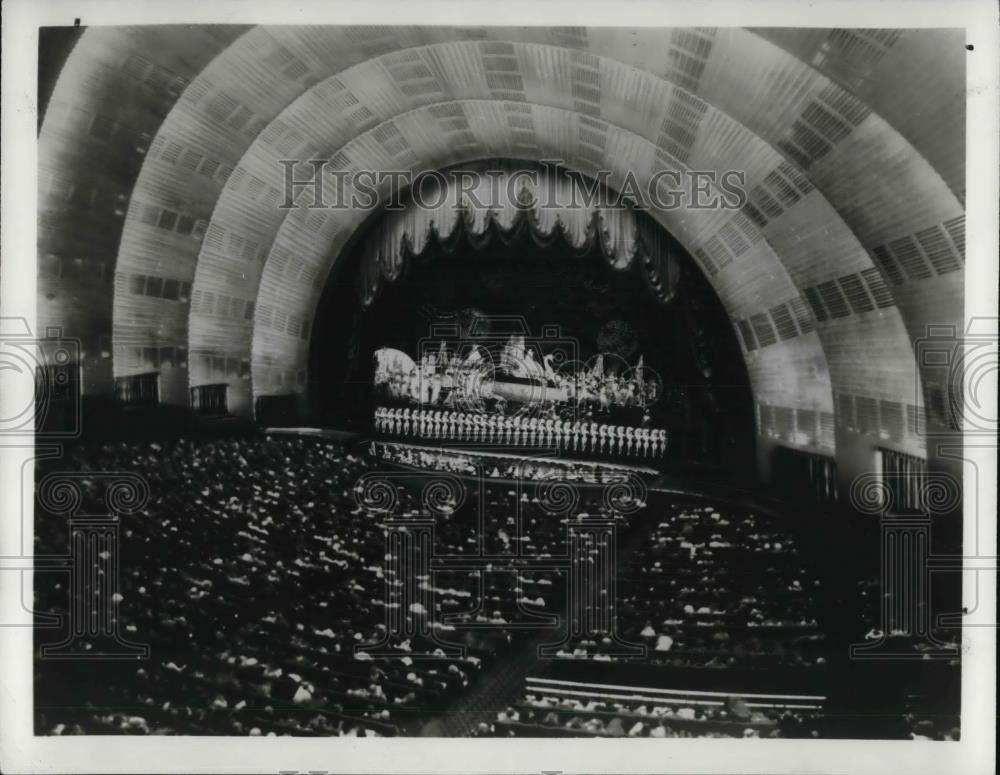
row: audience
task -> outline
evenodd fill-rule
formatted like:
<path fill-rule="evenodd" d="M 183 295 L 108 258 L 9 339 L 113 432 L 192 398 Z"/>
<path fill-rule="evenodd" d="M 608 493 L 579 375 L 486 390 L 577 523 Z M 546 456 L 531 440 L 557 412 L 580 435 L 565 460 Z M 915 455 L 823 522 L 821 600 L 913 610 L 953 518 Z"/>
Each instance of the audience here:
<path fill-rule="evenodd" d="M 737 737 L 814 737 L 818 735 L 819 710 L 815 708 L 751 707 L 739 696 L 710 700 L 685 698 L 653 700 L 647 697 L 562 697 L 529 690 L 518 704 L 500 712 L 492 724 L 483 724 L 476 730 L 477 736 L 523 737 L 578 736 L 673 738 L 696 737 Z"/>
<path fill-rule="evenodd" d="M 120 518 L 118 631 L 125 639 L 150 645 L 150 659 L 131 661 L 36 661 L 36 728 L 39 734 L 188 734 L 366 736 L 412 734 L 465 696 L 533 630 L 519 626 L 565 620 L 567 574 L 555 560 L 569 555 L 568 528 L 589 516 L 617 521 L 622 551 L 617 589 L 618 637 L 646 645 L 649 670 L 778 667 L 822 672 L 831 656 L 817 620 L 819 581 L 808 574 L 794 538 L 777 520 L 751 510 L 659 499 L 649 506 L 643 491 L 609 501 L 605 483 L 625 484 L 618 469 L 567 468 L 537 463 L 536 476 L 514 481 L 463 479 L 461 498 L 427 503 L 419 484 L 395 483 L 395 514 L 434 516 L 432 558 L 494 557 L 490 566 L 435 571 L 420 583 L 431 602 L 397 613 L 386 592 L 402 582 L 386 559 L 386 514 L 365 504 L 358 481 L 382 462 L 320 438 L 250 436 L 216 440 L 81 444 L 57 462 L 38 464 L 39 481 L 50 471 L 138 473 L 148 481 L 152 497 L 141 511 Z M 575 735 L 637 737 L 736 736 L 812 736 L 817 718 L 799 711 L 748 709 L 734 698 L 717 705 L 557 697 L 525 691 L 522 700 L 476 731 L 479 735 Z M 64 573 L 38 572 L 34 599 L 39 616 L 69 611 L 68 578 Z M 36 552 L 41 555 L 69 554 L 68 522 L 41 509 L 36 512 Z M 597 682 L 601 664 L 618 660 L 610 638 L 580 637 L 567 641 L 556 659 L 594 659 Z M 388 637 L 389 622 L 400 614 L 410 626 L 424 615 L 433 628 L 403 639 Z M 944 727 L 913 717 L 912 736 L 958 736 L 950 719 Z M 84 513 L 98 513 L 96 482 L 83 477 Z M 62 632 L 39 628 L 38 644 L 60 641 Z M 483 461 L 468 453 L 463 461 L 481 469 Z M 877 587 L 862 590 L 874 605 Z"/>
<path fill-rule="evenodd" d="M 818 581 L 807 574 L 793 537 L 777 523 L 761 514 L 730 508 L 684 504 L 665 504 L 657 510 L 658 522 L 642 546 L 626 558 L 619 588 L 620 635 L 629 641 L 645 643 L 651 662 L 681 667 L 808 667 L 820 670 L 828 661 L 827 644 L 816 619 Z M 566 650 L 566 656 L 599 655 L 609 644 L 599 641 L 584 641 Z"/>
<path fill-rule="evenodd" d="M 287 437 L 226 440 L 200 444 L 188 440 L 81 448 L 58 466 L 71 471 L 133 471 L 147 478 L 153 496 L 142 512 L 121 518 L 120 631 L 124 637 L 151 645 L 150 660 L 114 666 L 115 681 L 104 680 L 112 669 L 102 664 L 38 662 L 37 689 L 49 725 L 43 733 L 150 732 L 188 734 L 293 734 L 394 735 L 411 721 L 447 704 L 478 677 L 483 654 L 423 664 L 412 661 L 401 648 L 399 659 L 371 661 L 355 658 L 354 645 L 377 642 L 384 631 L 384 582 L 378 560 L 386 551 L 379 515 L 365 512 L 356 503 L 352 487 L 369 464 L 329 443 Z M 40 574 L 36 594 L 39 611 L 67 611 L 65 580 L 54 574 Z M 38 552 L 60 554 L 66 552 L 66 522 L 38 513 Z M 69 674 L 76 704 L 85 697 L 87 708 L 57 708 Z"/>

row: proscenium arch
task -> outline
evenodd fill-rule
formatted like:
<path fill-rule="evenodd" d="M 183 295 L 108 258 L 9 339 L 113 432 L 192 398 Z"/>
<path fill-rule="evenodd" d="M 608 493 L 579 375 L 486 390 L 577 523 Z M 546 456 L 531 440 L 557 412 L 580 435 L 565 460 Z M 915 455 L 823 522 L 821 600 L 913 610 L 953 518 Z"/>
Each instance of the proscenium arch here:
<path fill-rule="evenodd" d="M 901 383 L 905 383 L 905 390 L 912 391 L 913 382 L 911 364 L 907 364 L 907 371 L 910 371 L 897 382 Z M 870 335 L 870 325 L 866 337 L 866 346 L 871 350 L 872 337 Z M 825 238 L 826 246 L 829 247 L 829 234 L 820 235 Z M 886 352 L 892 353 L 895 349 L 890 346 L 882 349 Z M 864 261 L 868 261 L 867 256 L 865 256 Z M 882 362 L 887 363 L 883 357 Z M 845 348 L 840 348 L 842 352 Z M 856 384 L 860 380 L 855 380 Z M 886 391 L 891 393 L 894 391 Z"/>
<path fill-rule="evenodd" d="M 913 340 L 922 335 L 927 323 L 961 321 L 961 272 L 948 252 L 961 252 L 963 230 L 961 202 L 964 137 L 954 130 L 955 111 L 928 116 L 925 104 L 954 104 L 955 66 L 927 76 L 927 62 L 954 62 L 954 50 L 962 50 L 962 31 L 905 31 L 893 45 L 881 44 L 880 59 L 858 77 L 844 78 L 844 66 L 853 64 L 847 50 L 824 42 L 873 31 L 802 31 L 802 40 L 784 34 L 780 53 L 755 30 L 695 31 L 686 30 L 434 28 L 255 28 L 252 47 L 242 29 L 184 30 L 165 28 L 146 38 L 129 31 L 101 32 L 120 36 L 106 55 L 107 40 L 85 32 L 71 60 L 53 95 L 58 110 L 46 115 L 40 140 L 55 152 L 45 158 L 76 155 L 79 161 L 63 180 L 52 180 L 40 202 L 43 227 L 84 211 L 95 240 L 80 238 L 81 229 L 53 228 L 39 238 L 44 263 L 58 266 L 40 278 L 40 323 L 64 326 L 89 344 L 84 390 L 103 389 L 89 360 L 101 357 L 110 322 L 110 248 L 123 227 L 119 211 L 133 189 L 130 175 L 102 177 L 93 170 L 115 168 L 93 160 L 128 158 L 133 165 L 173 164 L 182 179 L 189 149 L 199 153 L 200 133 L 181 134 L 185 122 L 161 123 L 161 116 L 183 104 L 191 115 L 225 126 L 217 132 L 231 165 L 282 106 L 263 107 L 249 119 L 237 108 L 221 122 L 207 114 L 222 111 L 234 94 L 255 105 L 266 102 L 268 87 L 289 95 L 343 68 L 332 60 L 348 49 L 361 61 L 408 45 L 433 43 L 436 36 L 487 40 L 494 37 L 568 47 L 576 54 L 570 68 L 559 72 L 560 83 L 581 95 L 581 108 L 602 115 L 611 87 L 601 67 L 590 67 L 591 54 L 606 55 L 679 82 L 711 106 L 718 107 L 774 145 L 787 142 L 807 113 L 832 106 L 812 99 L 826 88 L 824 76 L 848 88 L 830 96 L 849 113 L 852 98 L 872 111 L 821 159 L 812 161 L 805 177 L 837 207 L 891 282 L 889 289 Z M 148 274 L 144 298 L 116 319 L 116 337 L 131 354 L 177 340 L 160 338 L 161 311 L 184 303 L 154 299 L 149 287 L 163 288 L 163 277 L 153 277 L 178 240 L 166 234 L 182 213 L 185 196 L 151 166 L 148 187 L 130 203 L 129 222 L 147 219 L 122 257 L 134 256 L 145 273 L 122 261 L 117 294 L 126 302 L 130 274 Z M 806 214 L 814 195 L 808 194 L 764 225 L 763 231 L 791 272 L 790 252 L 804 228 L 819 220 Z M 177 104 L 158 67 L 171 64 L 171 53 L 185 48 L 185 40 L 201 53 L 184 57 L 174 66 L 190 84 Z M 116 125 L 161 128 L 157 154 L 131 149 Z M 89 121 L 66 122 L 63 106 L 87 113 L 97 102 L 114 129 L 110 137 L 93 136 Z M 98 264 L 107 281 L 81 293 L 73 264 L 78 253 Z M 102 208 L 66 201 L 64 189 L 92 190 L 97 182 Z M 799 260 L 806 270 L 835 251 L 820 251 L 826 235 L 818 234 Z M 216 80 L 192 77 L 214 56 L 213 65 L 234 62 L 233 69 L 215 69 Z M 712 137 L 702 125 L 690 154 L 694 160 Z M 690 35 L 701 36 L 709 51 L 693 62 Z M 818 323 L 834 340 L 847 318 Z M 238 46 L 257 51 L 239 66 L 230 57 Z M 920 390 L 894 396 L 899 401 L 920 403 Z M 271 80 L 267 89 L 247 74 L 251 67 Z M 853 397 L 871 397 L 872 386 L 862 383 Z M 824 60 L 816 67 L 812 57 L 823 42 Z M 868 364 L 879 362 L 878 353 L 859 353 Z M 861 384 L 866 371 L 863 363 L 852 371 Z M 597 83 L 588 97 L 586 80 L 596 73 Z M 123 101 L 102 100 L 101 94 L 127 95 Z M 479 74 L 493 53 L 482 52 Z M 682 72 L 691 61 L 701 72 Z M 942 186 L 958 196 L 941 197 Z"/>
<path fill-rule="evenodd" d="M 718 342 L 708 348 L 718 356 L 720 347 L 726 354 L 725 361 L 706 359 L 728 375 L 713 383 L 731 397 L 739 392 L 741 403 L 725 426 L 746 442 L 743 452 L 753 449 L 753 416 L 750 388 L 735 333 L 725 331 L 725 313 L 692 258 L 643 212 L 604 203 L 591 207 L 571 206 L 575 193 L 596 183 L 520 160 L 492 159 L 440 171 L 421 178 L 419 204 L 412 188 L 402 196 L 403 207 L 374 210 L 343 249 L 324 287 L 314 326 L 323 334 L 311 337 L 308 410 L 329 422 L 365 422 L 366 414 L 340 391 L 359 398 L 358 373 L 343 370 L 345 357 L 360 358 L 361 381 L 374 346 L 399 347 L 412 354 L 414 343 L 435 334 L 437 304 L 449 311 L 472 305 L 486 315 L 525 315 L 532 332 L 538 334 L 554 323 L 567 336 L 590 338 L 607 315 L 591 318 L 594 309 L 641 307 L 645 345 L 633 353 L 645 352 L 645 364 L 655 370 L 668 363 L 653 343 L 679 334 L 682 348 L 674 353 L 683 360 L 693 337 L 710 329 Z M 584 307 L 570 318 L 539 301 L 535 293 L 553 294 L 560 307 L 572 296 Z M 608 300 L 587 299 L 591 278 L 613 294 Z M 492 302 L 475 296 L 480 271 L 487 273 L 482 285 Z M 698 373 L 708 352 L 693 346 Z M 421 295 L 440 292 L 448 301 Z M 508 263 L 517 261 L 519 269 L 511 275 Z M 671 421 L 660 406 L 659 421 Z M 508 277 L 507 285 L 496 285 L 500 276 Z M 270 415 L 270 406 L 261 404 L 261 412 Z M 578 323 L 590 318 L 594 327 Z M 578 272 L 590 279 L 579 283 Z"/>
<path fill-rule="evenodd" d="M 305 242 L 315 243 L 323 231 L 324 213 L 320 212 L 311 213 L 301 213 L 297 216 L 293 214 L 283 228 L 283 232 L 292 242 L 287 252 L 287 256 L 295 255 L 299 260 L 306 250 L 312 249 L 318 256 L 327 250 L 326 243 L 313 244 L 311 249 Z M 777 391 L 786 390 L 790 393 L 794 393 L 795 383 L 781 378 L 789 373 L 785 368 L 777 372 L 778 380 L 772 380 L 772 390 Z M 283 298 L 274 304 L 275 308 L 287 310 L 290 302 L 290 298 Z M 296 345 L 289 341 L 282 341 L 280 351 L 287 352 Z M 349 218 L 354 217 L 349 213 L 336 213 L 339 218 Z M 688 217 L 710 217 L 703 213 L 695 214 L 688 213 Z M 773 357 L 778 351 L 774 349 L 768 349 L 767 354 Z M 498 122 L 494 120 L 488 120 L 483 123 L 493 126 Z M 649 168 L 647 164 L 639 163 L 636 168 Z M 266 359 L 267 355 L 266 347 L 264 352 L 258 351 L 260 355 Z M 782 271 L 777 263 L 774 268 L 778 273 Z M 286 384 L 294 383 L 294 379 L 286 379 Z M 310 218 L 317 218 L 313 224 L 308 223 Z M 349 234 L 351 229 L 341 230 L 344 234 Z M 766 362 L 758 356 L 756 363 Z M 490 155 L 489 150 L 483 150 L 484 155 Z M 275 250 L 281 249 L 277 242 Z M 444 157 L 449 161 L 454 157 Z M 816 368 L 814 364 L 809 370 L 813 370 Z M 309 272 L 311 276 L 316 276 L 313 272 Z M 495 148 L 492 153 L 497 153 Z M 781 407 L 786 403 L 780 403 Z M 766 245 L 762 248 L 766 250 Z M 264 291 L 262 286 L 262 296 Z"/>
<path fill-rule="evenodd" d="M 906 378 L 906 384 L 907 388 L 911 388 L 913 383 L 911 378 Z M 892 348 L 888 348 L 888 351 L 891 351 Z M 870 341 L 870 336 L 869 338 L 869 343 Z"/>
<path fill-rule="evenodd" d="M 259 394 L 278 392 L 299 392 L 300 377 L 307 363 L 309 342 L 300 336 L 291 336 L 261 321 L 274 319 L 273 310 L 281 310 L 283 317 L 312 318 L 323 284 L 314 282 L 307 289 L 285 275 L 283 269 L 289 262 L 281 259 L 265 264 L 258 297 L 258 313 L 254 327 L 254 390 Z M 760 357 L 748 359 L 747 366 L 755 394 L 781 398 L 782 403 L 816 411 L 832 411 L 832 401 L 828 370 L 814 331 L 778 346 L 761 350 Z M 271 250 L 315 265 L 322 261 L 319 277 L 323 278 L 369 216 L 367 209 L 323 210 L 296 209 L 289 212 Z M 470 148 L 464 155 L 445 141 L 432 150 L 424 149 L 412 170 L 445 168 L 499 155 L 488 147 Z M 635 157 L 636 149 L 652 155 L 652 145 L 622 130 L 609 134 L 609 144 L 615 148 L 612 184 L 630 170 L 651 168 Z M 675 212 L 651 211 L 649 215 L 684 245 L 703 222 L 718 216 L 710 211 L 687 212 L 684 221 Z M 782 282 L 786 295 L 795 291 L 781 264 L 762 240 L 755 247 L 771 273 L 757 276 L 760 294 Z M 554 133 L 566 135 L 577 115 L 569 111 L 533 106 L 531 110 L 548 112 Z M 372 159 L 359 156 L 362 149 L 375 143 L 367 132 L 344 147 L 343 154 L 359 160 L 360 168 L 369 169 Z M 487 112 L 477 115 L 483 126 L 498 127 L 497 119 L 489 111 L 503 112 L 504 103 L 482 102 L 466 103 Z M 407 121 L 422 123 L 433 105 L 397 117 L 394 124 L 407 136 Z M 735 284 L 720 289 L 728 293 L 721 297 L 726 308 L 739 312 L 741 300 L 734 298 Z M 334 241 L 325 237 L 324 225 L 333 220 L 336 227 Z M 535 162 L 552 156 L 538 149 Z M 474 110 L 466 110 L 472 125 L 477 124 Z M 768 376 L 771 371 L 782 374 L 780 382 Z M 648 184 L 648 176 L 638 175 L 640 185 Z M 593 173 L 592 169 L 577 169 L 584 174 Z M 306 226 L 315 217 L 314 229 Z M 717 294 L 721 286 L 713 282 Z"/>
<path fill-rule="evenodd" d="M 910 382 L 912 385 L 912 380 Z"/>

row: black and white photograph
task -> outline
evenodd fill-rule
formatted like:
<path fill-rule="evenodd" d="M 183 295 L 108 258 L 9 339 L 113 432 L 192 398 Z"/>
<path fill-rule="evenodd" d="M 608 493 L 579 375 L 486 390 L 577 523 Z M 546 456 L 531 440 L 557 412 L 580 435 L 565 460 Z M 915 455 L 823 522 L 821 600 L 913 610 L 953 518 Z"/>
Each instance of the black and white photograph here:
<path fill-rule="evenodd" d="M 991 3 L 917 3 L 803 4 L 600 3 L 330 4 L 7 3 L 4 8 L 2 303 L 0 313 L 3 705 L 0 762 L 6 772 L 957 772 L 995 772 L 997 333 L 997 18 Z"/>

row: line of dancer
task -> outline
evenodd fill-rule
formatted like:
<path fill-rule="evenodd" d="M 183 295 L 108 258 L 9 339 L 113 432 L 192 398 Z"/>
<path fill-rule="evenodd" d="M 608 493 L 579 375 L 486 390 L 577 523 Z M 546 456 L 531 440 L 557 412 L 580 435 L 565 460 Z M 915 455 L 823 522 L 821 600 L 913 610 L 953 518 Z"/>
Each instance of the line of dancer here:
<path fill-rule="evenodd" d="M 572 451 L 625 455 L 652 458 L 664 457 L 668 439 L 666 430 L 514 415 L 510 416 L 404 408 L 377 407 L 374 414 L 374 426 L 377 433 L 396 436 L 414 436 L 433 439 L 459 440 L 479 443 L 532 446 L 553 446 Z"/>

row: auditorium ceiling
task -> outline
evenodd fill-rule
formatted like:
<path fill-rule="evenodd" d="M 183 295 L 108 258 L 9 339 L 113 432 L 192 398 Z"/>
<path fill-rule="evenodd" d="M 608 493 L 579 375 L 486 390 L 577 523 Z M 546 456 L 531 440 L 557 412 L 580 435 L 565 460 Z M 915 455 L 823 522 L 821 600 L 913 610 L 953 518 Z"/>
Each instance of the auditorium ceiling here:
<path fill-rule="evenodd" d="M 806 448 L 833 451 L 840 429 L 887 440 L 919 455 L 924 399 L 911 346 L 931 324 L 962 325 L 964 271 L 964 39 L 961 30 L 819 30 L 436 27 L 159 27 L 87 29 L 76 43 L 58 79 L 39 133 L 39 327 L 57 326 L 83 340 L 84 390 L 109 393 L 115 377 L 160 370 L 162 399 L 184 404 L 189 386 L 229 382 L 236 411 L 247 413 L 253 396 L 304 392 L 312 322 L 327 275 L 370 215 L 360 209 L 281 209 L 284 159 L 329 159 L 329 170 L 437 169 L 486 158 L 559 159 L 584 174 L 610 168 L 612 186 L 631 170 L 641 181 L 660 168 L 744 172 L 749 199 L 743 210 L 652 210 L 650 214 L 691 253 L 723 302 L 743 349 L 758 409 L 760 432 Z"/>

